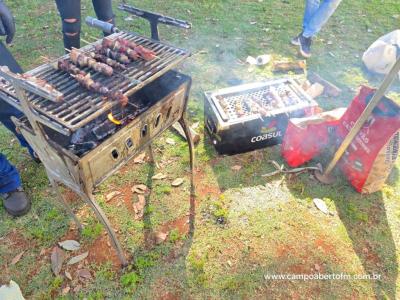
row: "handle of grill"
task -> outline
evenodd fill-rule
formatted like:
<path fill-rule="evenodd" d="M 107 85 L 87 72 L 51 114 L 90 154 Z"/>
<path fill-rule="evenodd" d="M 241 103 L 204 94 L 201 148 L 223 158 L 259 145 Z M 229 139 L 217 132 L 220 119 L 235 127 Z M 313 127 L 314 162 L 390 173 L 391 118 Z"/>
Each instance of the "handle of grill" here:
<path fill-rule="evenodd" d="M 117 27 L 114 25 L 110 23 L 102 21 L 92 17 L 88 16 L 85 20 L 86 24 L 89 26 L 97 28 L 103 31 L 110 34 L 115 33 L 119 31 Z"/>
<path fill-rule="evenodd" d="M 185 29 L 189 29 L 192 27 L 191 23 L 183 20 L 177 19 L 148 11 L 136 8 L 130 5 L 124 4 L 126 3 L 122 3 L 117 6 L 121 10 L 129 13 L 135 16 L 143 18 L 149 21 L 151 29 L 151 35 L 152 39 L 156 40 L 160 40 L 159 36 L 158 25 L 159 23 L 163 24 L 177 27 Z"/>

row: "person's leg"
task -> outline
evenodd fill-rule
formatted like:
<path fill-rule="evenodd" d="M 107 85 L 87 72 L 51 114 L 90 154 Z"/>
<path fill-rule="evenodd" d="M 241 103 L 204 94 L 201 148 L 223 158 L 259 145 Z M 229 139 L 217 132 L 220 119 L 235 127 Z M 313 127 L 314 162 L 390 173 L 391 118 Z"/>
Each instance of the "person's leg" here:
<path fill-rule="evenodd" d="M 320 6 L 320 0 L 307 0 L 305 6 L 304 14 L 303 19 L 303 30 L 304 32 L 304 28 L 307 27 L 308 24 L 312 18 L 319 8 Z"/>
<path fill-rule="evenodd" d="M 67 49 L 76 48 L 80 48 L 80 42 L 81 20 L 81 0 L 56 0 L 57 7 L 59 11 L 62 23 L 62 28 L 64 43 L 64 47 Z"/>
<path fill-rule="evenodd" d="M 15 168 L 16 167 L 12 166 L 4 155 L 0 153 L 0 194 L 12 192 L 21 186 L 21 181 L 18 172 Z"/>
<path fill-rule="evenodd" d="M 21 216 L 25 214 L 29 211 L 31 206 L 31 202 L 23 191 L 21 186 L 21 182 L 20 177 L 17 170 L 9 162 L 4 155 L 0 154 L 0 197 L 2 198 L 4 207 L 8 213 L 14 216 Z"/>
<path fill-rule="evenodd" d="M 114 16 L 112 8 L 112 1 L 110 0 L 92 0 L 93 5 L 96 15 L 99 20 L 114 24 Z M 104 32 L 105 37 L 106 36 L 110 34 Z"/>
<path fill-rule="evenodd" d="M 35 155 L 33 150 L 22 135 L 16 132 L 15 124 L 11 120 L 12 116 L 19 118 L 23 116 L 23 113 L 0 98 L 0 122 L 14 134 L 18 139 L 21 145 L 22 146 L 27 148 L 33 158 L 36 159 Z M 8 66 L 12 72 L 19 73 L 23 73 L 23 71 L 12 55 L 0 40 L 0 65 Z"/>
<path fill-rule="evenodd" d="M 8 66 L 11 71 L 15 73 L 23 73 L 23 71 L 12 55 L 3 43 L 0 40 L 0 66 Z"/>
<path fill-rule="evenodd" d="M 299 46 L 300 44 L 300 38 L 305 28 L 311 19 L 312 17 L 318 9 L 320 5 L 320 0 L 306 0 L 303 18 L 303 24 L 301 32 L 296 36 L 297 37 L 292 38 L 291 43 L 292 45 Z"/>
<path fill-rule="evenodd" d="M 340 4 L 341 0 L 324 0 L 305 25 L 304 31 L 303 32 L 303 36 L 307 38 L 311 38 L 317 34 L 326 23 L 335 11 Z"/>

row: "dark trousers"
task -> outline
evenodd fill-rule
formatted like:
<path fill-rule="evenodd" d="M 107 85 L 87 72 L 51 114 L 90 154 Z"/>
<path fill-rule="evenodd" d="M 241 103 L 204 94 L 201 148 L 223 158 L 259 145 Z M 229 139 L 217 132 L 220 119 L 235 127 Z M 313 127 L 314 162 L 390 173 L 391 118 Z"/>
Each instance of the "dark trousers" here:
<path fill-rule="evenodd" d="M 13 191 L 21 185 L 20 178 L 17 170 L 12 166 L 4 155 L 0 153 L 0 193 L 5 193 Z M 27 147 L 31 155 L 33 152 L 23 136 L 17 133 L 15 126 L 11 120 L 11 116 L 19 117 L 23 116 L 22 112 L 21 112 L 0 98 L 0 122 L 7 128 L 16 135 L 22 146 Z M 0 65 L 4 65 L 9 67 L 11 71 L 18 73 L 22 73 L 22 69 L 15 60 L 12 55 L 0 40 Z"/>
<path fill-rule="evenodd" d="M 81 15 L 81 0 L 55 0 L 59 11 L 62 23 L 62 28 L 64 43 L 64 47 L 67 49 L 76 48 L 80 48 Z M 93 6 L 98 19 L 104 21 L 109 22 L 113 22 L 114 16 L 112 9 L 112 0 L 92 0 Z M 77 21 L 71 21 L 75 19 Z"/>

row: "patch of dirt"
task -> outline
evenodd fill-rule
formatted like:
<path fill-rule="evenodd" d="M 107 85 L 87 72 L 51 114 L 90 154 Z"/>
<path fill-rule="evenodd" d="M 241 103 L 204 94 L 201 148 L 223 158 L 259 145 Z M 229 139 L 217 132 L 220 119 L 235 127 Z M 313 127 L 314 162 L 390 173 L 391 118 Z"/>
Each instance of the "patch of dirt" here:
<path fill-rule="evenodd" d="M 178 229 L 180 235 L 186 235 L 189 231 L 189 216 L 184 216 L 182 217 L 181 217 L 172 221 L 168 222 L 164 224 L 160 227 L 159 231 L 167 233 L 171 231 L 171 230 Z"/>
<path fill-rule="evenodd" d="M 330 244 L 323 239 L 321 238 L 319 238 L 314 241 L 316 247 L 323 250 L 326 254 L 334 255 L 336 254 L 335 247 L 331 244 Z"/>
<path fill-rule="evenodd" d="M 157 299 L 162 300 L 180 300 L 181 298 L 179 294 L 168 292 L 166 292 L 166 293 L 162 295 Z"/>
<path fill-rule="evenodd" d="M 88 261 L 91 263 L 101 264 L 111 260 L 113 270 L 117 270 L 121 267 L 120 261 L 116 252 L 112 246 L 108 236 L 109 235 L 103 234 L 90 245 L 87 249 L 89 252 Z"/>
<path fill-rule="evenodd" d="M 216 185 L 212 185 L 204 184 L 204 179 L 205 175 L 204 173 L 201 169 L 197 169 L 195 173 L 195 179 L 196 193 L 198 197 L 199 198 L 207 196 L 218 196 L 222 193 L 217 183 L 214 184 Z"/>
<path fill-rule="evenodd" d="M 33 246 L 31 242 L 24 238 L 22 234 L 20 234 L 17 230 L 13 230 L 7 235 L 6 235 L 4 243 L 9 245 L 10 249 L 15 249 L 17 253 L 20 249 L 21 252 L 22 251 Z"/>
<path fill-rule="evenodd" d="M 115 197 L 115 200 L 118 201 L 122 198 L 123 201 L 125 206 L 132 215 L 133 216 L 135 216 L 135 212 L 133 204 L 134 204 L 134 201 L 137 201 L 137 195 L 134 196 L 134 193 L 132 191 L 132 186 L 128 184 L 120 188 L 119 190 L 122 194 L 119 196 Z"/>
<path fill-rule="evenodd" d="M 65 188 L 65 190 L 63 192 L 63 196 L 64 198 L 69 204 L 74 203 L 78 201 L 80 201 L 80 197 L 74 192 L 67 188 Z"/>

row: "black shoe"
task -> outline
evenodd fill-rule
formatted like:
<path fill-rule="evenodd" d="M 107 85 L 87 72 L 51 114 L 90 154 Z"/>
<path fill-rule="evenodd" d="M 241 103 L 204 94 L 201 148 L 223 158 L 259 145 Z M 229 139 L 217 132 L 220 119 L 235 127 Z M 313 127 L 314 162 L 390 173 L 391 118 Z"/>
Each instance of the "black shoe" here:
<path fill-rule="evenodd" d="M 21 216 L 22 216 L 28 213 L 31 207 L 31 203 L 22 188 L 20 188 L 16 190 L 9 193 L 0 194 L 0 196 L 3 200 L 3 204 L 6 211 L 11 215 L 16 217 Z"/>
<path fill-rule="evenodd" d="M 299 46 L 300 44 L 300 36 L 302 36 L 302 31 L 300 34 L 295 37 L 291 39 L 291 44 L 295 46 Z"/>
<path fill-rule="evenodd" d="M 300 47 L 299 50 L 300 54 L 305 58 L 307 58 L 311 57 L 311 51 L 312 37 L 308 38 L 301 35 L 299 38 L 300 45 L 298 46 Z"/>

